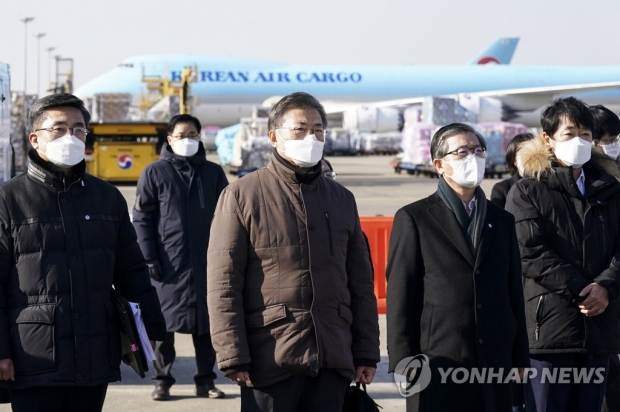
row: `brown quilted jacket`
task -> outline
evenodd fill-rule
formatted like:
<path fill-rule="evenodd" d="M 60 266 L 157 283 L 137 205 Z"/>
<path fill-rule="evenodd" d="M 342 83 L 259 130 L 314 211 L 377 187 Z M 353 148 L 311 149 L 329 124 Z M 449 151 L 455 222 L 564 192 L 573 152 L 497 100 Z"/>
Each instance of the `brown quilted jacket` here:
<path fill-rule="evenodd" d="M 380 358 L 378 317 L 368 250 L 362 234 L 354 198 L 351 192 L 332 180 L 319 176 L 308 184 L 300 184 L 294 172 L 273 155 L 268 166 L 244 177 L 227 187 L 220 196 L 211 229 L 211 239 L 208 250 L 207 284 L 211 334 L 220 370 L 249 365 L 250 386 L 265 386 L 284 380 L 292 374 L 317 375 L 320 368 L 333 368 L 351 380 L 354 376 L 354 359 L 378 362 Z"/>

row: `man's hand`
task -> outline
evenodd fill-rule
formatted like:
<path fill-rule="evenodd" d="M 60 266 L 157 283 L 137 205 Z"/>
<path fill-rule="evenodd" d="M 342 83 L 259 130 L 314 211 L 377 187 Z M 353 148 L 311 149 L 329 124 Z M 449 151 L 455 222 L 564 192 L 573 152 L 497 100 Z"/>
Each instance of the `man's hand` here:
<path fill-rule="evenodd" d="M 360 382 L 364 384 L 370 384 L 373 380 L 376 372 L 376 368 L 364 366 L 359 366 L 356 368 L 355 379 L 354 377 L 355 383 Z"/>
<path fill-rule="evenodd" d="M 0 379 L 3 380 L 9 380 L 14 381 L 15 379 L 15 375 L 13 363 L 11 359 L 4 359 L 0 360 Z"/>
<path fill-rule="evenodd" d="M 242 372 L 238 372 L 227 375 L 226 376 L 228 379 L 234 382 L 245 382 L 250 380 L 249 373 L 250 372 L 244 371 Z"/>
<path fill-rule="evenodd" d="M 585 300 L 578 305 L 582 313 L 588 317 L 600 315 L 605 311 L 609 303 L 608 290 L 604 287 L 595 283 L 591 283 L 582 290 L 579 296 L 588 296 Z"/>
<path fill-rule="evenodd" d="M 152 340 L 150 340 L 151 348 L 152 346 L 153 351 L 155 351 L 156 345 L 156 341 Z"/>

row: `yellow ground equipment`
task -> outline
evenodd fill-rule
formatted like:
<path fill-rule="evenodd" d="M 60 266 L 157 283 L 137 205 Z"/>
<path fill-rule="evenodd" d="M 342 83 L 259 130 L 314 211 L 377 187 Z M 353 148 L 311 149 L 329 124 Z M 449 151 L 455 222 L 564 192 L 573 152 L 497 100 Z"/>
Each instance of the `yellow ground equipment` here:
<path fill-rule="evenodd" d="M 86 150 L 87 172 L 104 180 L 118 182 L 136 182 L 145 167 L 159 158 L 159 153 L 167 135 L 165 123 L 109 123 L 99 124 L 95 123 L 89 125 L 89 133 L 87 137 Z"/>
<path fill-rule="evenodd" d="M 190 114 L 191 110 L 191 106 L 189 101 L 190 91 L 190 84 L 197 81 L 197 66 L 186 66 L 181 72 L 180 80 L 170 80 L 170 75 L 167 70 L 163 70 L 166 74 L 163 77 L 160 73 L 162 70 L 161 65 L 154 65 L 153 67 L 147 66 L 143 66 L 142 71 L 142 81 L 146 86 L 146 94 L 142 95 L 140 106 L 141 110 L 146 111 L 152 108 L 156 103 L 165 98 L 178 97 L 178 114 Z M 150 74 L 153 72 L 158 74 Z"/>

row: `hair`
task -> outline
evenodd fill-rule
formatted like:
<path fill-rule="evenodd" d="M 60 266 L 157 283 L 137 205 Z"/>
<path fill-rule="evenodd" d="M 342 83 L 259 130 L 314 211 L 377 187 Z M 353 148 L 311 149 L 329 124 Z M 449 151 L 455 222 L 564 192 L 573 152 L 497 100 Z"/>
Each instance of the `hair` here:
<path fill-rule="evenodd" d="M 196 128 L 198 133 L 200 133 L 202 128 L 199 120 L 195 117 L 188 114 L 180 114 L 172 117 L 169 122 L 167 126 L 167 131 L 168 135 L 172 134 L 177 124 L 182 123 L 193 123 Z"/>
<path fill-rule="evenodd" d="M 293 109 L 314 109 L 318 111 L 320 115 L 323 127 L 327 127 L 327 116 L 324 108 L 320 102 L 310 94 L 302 92 L 295 92 L 284 97 L 275 104 L 269 113 L 268 124 L 268 128 L 270 131 L 278 128 L 281 126 L 283 118 L 287 112 Z"/>
<path fill-rule="evenodd" d="M 82 100 L 71 94 L 62 93 L 60 94 L 52 94 L 44 97 L 36 101 L 29 110 L 27 118 L 28 126 L 33 133 L 45 120 L 46 118 L 45 112 L 48 110 L 61 107 L 70 107 L 78 109 L 83 114 L 85 125 L 88 126 L 91 116 L 89 112 L 84 105 Z"/>
<path fill-rule="evenodd" d="M 594 123 L 593 116 L 588 105 L 574 97 L 567 97 L 565 98 L 559 98 L 555 100 L 547 107 L 543 110 L 541 117 L 541 125 L 543 130 L 550 138 L 557 132 L 561 119 L 565 117 L 580 127 L 592 130 Z"/>
<path fill-rule="evenodd" d="M 513 174 L 518 174 L 518 170 L 515 164 L 516 160 L 516 156 L 521 144 L 526 141 L 533 139 L 535 136 L 531 133 L 524 133 L 515 135 L 507 146 L 505 156 L 507 166 L 509 173 Z"/>
<path fill-rule="evenodd" d="M 446 154 L 448 148 L 446 142 L 447 139 L 456 135 L 466 133 L 471 133 L 476 136 L 481 146 L 486 150 L 486 143 L 482 135 L 476 131 L 469 125 L 461 123 L 452 123 L 437 130 L 431 139 L 430 152 L 432 160 L 443 158 Z"/>
<path fill-rule="evenodd" d="M 614 113 L 612 111 L 601 105 L 598 105 L 589 107 L 593 116 L 594 124 L 592 129 L 594 142 L 597 143 L 606 135 L 616 136 L 620 135 L 620 118 Z"/>

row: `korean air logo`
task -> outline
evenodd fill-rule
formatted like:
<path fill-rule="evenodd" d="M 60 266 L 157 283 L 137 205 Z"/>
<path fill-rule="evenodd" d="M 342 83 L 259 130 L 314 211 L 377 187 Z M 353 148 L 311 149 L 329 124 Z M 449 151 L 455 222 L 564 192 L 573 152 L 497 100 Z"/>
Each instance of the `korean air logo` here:
<path fill-rule="evenodd" d="M 430 384 L 432 374 L 429 364 L 429 359 L 425 354 L 420 354 L 415 356 L 402 359 L 397 365 L 394 371 L 394 378 L 395 382 L 398 386 L 401 396 L 408 397 L 421 392 Z"/>
<path fill-rule="evenodd" d="M 482 65 L 485 64 L 500 64 L 499 60 L 496 58 L 491 56 L 487 56 L 482 58 L 478 61 L 478 64 Z"/>
<path fill-rule="evenodd" d="M 117 164 L 121 169 L 126 170 L 131 168 L 133 164 L 133 160 L 130 155 L 124 154 L 123 154 L 118 157 Z"/>

